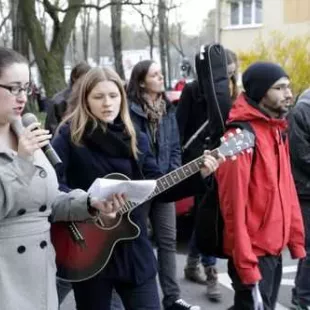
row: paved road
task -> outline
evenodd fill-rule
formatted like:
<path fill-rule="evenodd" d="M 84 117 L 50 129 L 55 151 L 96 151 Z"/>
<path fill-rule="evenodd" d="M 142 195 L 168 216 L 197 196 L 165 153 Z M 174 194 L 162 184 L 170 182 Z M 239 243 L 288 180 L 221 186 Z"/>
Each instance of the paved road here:
<path fill-rule="evenodd" d="M 184 265 L 186 260 L 186 256 L 180 248 L 177 256 L 178 276 L 180 282 L 182 293 L 182 297 L 187 301 L 193 304 L 197 304 L 201 306 L 201 310 L 223 310 L 232 305 L 233 293 L 231 289 L 229 277 L 226 272 L 226 260 L 220 260 L 218 264 L 219 272 L 219 278 L 223 295 L 222 303 L 212 303 L 208 301 L 205 295 L 205 287 L 202 285 L 191 283 L 184 279 L 183 272 Z M 281 286 L 279 298 L 279 303 L 276 310 L 288 310 L 290 306 L 291 290 L 293 284 L 296 268 L 296 261 L 291 260 L 288 253 L 285 251 L 283 259 L 284 263 L 282 284 Z M 72 294 L 70 294 L 61 306 L 61 310 L 75 310 L 74 300 Z"/>

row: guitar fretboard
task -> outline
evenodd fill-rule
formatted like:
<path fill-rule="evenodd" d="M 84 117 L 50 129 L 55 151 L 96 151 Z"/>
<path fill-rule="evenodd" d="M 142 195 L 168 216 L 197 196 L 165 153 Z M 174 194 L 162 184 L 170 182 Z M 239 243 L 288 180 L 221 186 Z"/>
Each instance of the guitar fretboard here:
<path fill-rule="evenodd" d="M 156 181 L 157 183 L 156 187 L 153 193 L 148 197 L 147 201 L 153 198 L 162 193 L 168 189 L 174 186 L 193 175 L 197 173 L 203 165 L 204 157 L 200 156 L 194 160 L 161 177 Z M 135 203 L 128 201 L 123 208 L 122 207 L 118 213 L 123 214 L 133 209 L 142 203 Z M 215 157 L 217 157 L 218 149 L 214 149 L 210 154 Z"/>

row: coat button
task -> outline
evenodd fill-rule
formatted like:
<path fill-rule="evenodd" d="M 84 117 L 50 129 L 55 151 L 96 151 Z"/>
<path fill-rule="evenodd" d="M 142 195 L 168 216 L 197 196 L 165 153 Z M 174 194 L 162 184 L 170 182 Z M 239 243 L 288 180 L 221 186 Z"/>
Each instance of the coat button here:
<path fill-rule="evenodd" d="M 20 216 L 25 214 L 26 212 L 26 210 L 24 209 L 19 209 L 17 213 L 17 215 L 19 215 Z"/>
<path fill-rule="evenodd" d="M 45 240 L 41 242 L 40 245 L 40 246 L 42 249 L 46 247 L 47 246 L 47 242 Z"/>
<path fill-rule="evenodd" d="M 39 209 L 40 212 L 42 212 L 46 211 L 47 207 L 46 205 L 42 205 Z"/>
<path fill-rule="evenodd" d="M 47 176 L 47 175 L 46 171 L 42 169 L 39 173 L 39 176 L 42 178 L 46 178 Z"/>
<path fill-rule="evenodd" d="M 25 252 L 26 251 L 26 247 L 24 246 L 19 246 L 17 249 L 18 253 L 21 254 Z"/>

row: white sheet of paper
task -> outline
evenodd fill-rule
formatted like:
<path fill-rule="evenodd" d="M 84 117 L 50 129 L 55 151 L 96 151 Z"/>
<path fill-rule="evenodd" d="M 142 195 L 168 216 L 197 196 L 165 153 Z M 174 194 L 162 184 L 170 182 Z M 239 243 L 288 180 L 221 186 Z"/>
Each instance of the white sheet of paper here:
<path fill-rule="evenodd" d="M 140 180 L 136 181 L 128 180 L 118 180 L 101 178 L 97 178 L 89 188 L 88 193 L 93 197 L 95 197 L 101 200 L 105 200 L 106 199 L 113 194 L 120 193 L 118 194 L 124 193 L 129 201 L 136 203 L 141 203 L 147 200 L 147 199 L 152 193 L 155 189 L 156 185 L 156 180 Z"/>
<path fill-rule="evenodd" d="M 256 283 L 252 290 L 252 294 L 254 302 L 254 309 L 257 310 L 264 310 L 264 307 L 262 297 L 259 289 L 259 285 L 260 284 Z"/>

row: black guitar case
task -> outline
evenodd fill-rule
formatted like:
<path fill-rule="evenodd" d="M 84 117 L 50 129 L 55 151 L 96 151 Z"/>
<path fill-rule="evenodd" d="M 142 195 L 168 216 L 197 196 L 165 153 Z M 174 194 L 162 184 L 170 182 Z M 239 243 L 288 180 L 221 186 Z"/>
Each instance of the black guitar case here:
<path fill-rule="evenodd" d="M 209 120 L 207 131 L 209 136 L 210 148 L 213 148 L 219 144 L 220 138 L 225 133 L 225 125 L 232 103 L 229 86 L 229 79 L 227 73 L 227 62 L 225 50 L 223 46 L 219 44 L 212 44 L 210 45 L 202 46 L 199 53 L 196 54 L 195 59 L 195 64 L 200 93 L 203 97 L 207 105 L 208 120 Z"/>
<path fill-rule="evenodd" d="M 207 105 L 208 117 L 209 121 L 205 132 L 208 134 L 209 150 L 217 147 L 220 143 L 220 137 L 225 133 L 225 125 L 232 102 L 229 85 L 229 80 L 227 72 L 227 63 L 225 49 L 219 44 L 214 44 L 201 47 L 200 53 L 196 54 L 195 63 L 199 87 L 199 90 Z M 195 234 L 197 246 L 201 253 L 218 257 L 225 258 L 223 250 L 223 234 L 224 224 L 220 209 L 216 180 L 214 176 L 210 176 L 209 185 L 204 197 L 200 197 L 200 202 L 197 208 L 195 227 Z"/>

